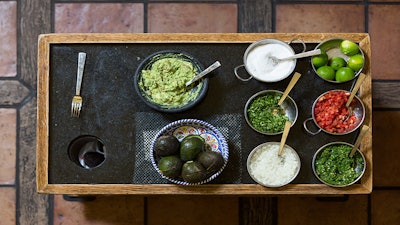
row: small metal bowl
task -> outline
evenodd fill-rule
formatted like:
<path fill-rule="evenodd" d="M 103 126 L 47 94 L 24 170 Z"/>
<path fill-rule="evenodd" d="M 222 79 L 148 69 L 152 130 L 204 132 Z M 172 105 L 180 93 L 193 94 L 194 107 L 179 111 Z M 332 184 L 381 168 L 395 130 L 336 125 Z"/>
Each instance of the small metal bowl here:
<path fill-rule="evenodd" d="M 324 129 L 317 123 L 315 113 L 315 107 L 320 98 L 333 91 L 339 91 L 344 92 L 350 95 L 350 92 L 345 90 L 330 90 L 320 95 L 314 102 L 312 108 L 312 118 L 309 118 L 304 121 L 303 124 L 304 129 L 311 135 L 315 135 L 323 131 L 329 134 L 334 135 L 345 135 L 353 132 L 359 128 L 363 122 L 365 118 L 365 108 L 363 103 L 359 97 L 358 96 L 354 96 L 354 98 L 353 102 L 355 101 L 355 103 L 352 103 L 350 106 L 351 107 L 356 119 L 355 125 L 353 128 L 341 133 L 337 132 L 331 132 Z M 312 131 L 309 127 L 309 125 L 312 120 L 313 124 L 318 127 L 318 131 Z"/>
<path fill-rule="evenodd" d="M 316 162 L 326 148 L 330 146 L 339 145 L 346 145 L 352 148 L 353 146 L 354 145 L 348 143 L 342 142 L 333 142 L 325 145 L 318 149 L 314 155 L 312 161 L 312 167 L 314 175 L 323 183 L 330 186 L 335 187 L 345 187 L 350 186 L 354 184 L 360 180 L 364 173 L 366 169 L 366 161 L 364 156 L 362 152 L 358 149 L 357 148 L 356 152 L 353 157 L 354 158 L 357 156 L 361 156 L 362 160 L 362 163 L 358 163 L 355 168 L 356 171 L 360 172 L 360 175 L 352 181 L 346 184 L 332 184 L 321 178 L 317 172 L 316 166 Z"/>
<path fill-rule="evenodd" d="M 328 56 L 328 60 L 329 60 L 334 57 L 342 57 L 347 63 L 350 57 L 341 52 L 340 47 L 341 42 L 345 39 L 336 38 L 334 39 L 330 39 L 321 43 L 317 45 L 315 49 L 320 49 L 324 51 Z M 355 79 L 362 71 L 365 64 L 365 57 L 363 52 L 361 48 L 359 46 L 359 54 L 361 54 L 364 59 L 364 63 L 362 68 L 360 70 L 356 71 L 355 70 L 355 75 L 353 79 L 346 81 L 345 82 L 347 82 Z M 344 82 L 340 82 L 333 80 L 329 80 L 322 77 L 317 73 L 317 69 L 313 64 L 311 60 L 311 65 L 315 73 L 316 74 L 322 79 L 328 82 L 333 83 L 339 84 L 340 83 L 344 83 Z"/>
<path fill-rule="evenodd" d="M 254 78 L 259 81 L 264 82 L 277 82 L 282 80 L 288 77 L 294 70 L 298 61 L 295 59 L 285 61 L 286 64 L 282 64 L 274 65 L 272 71 L 260 71 L 254 68 L 256 67 L 254 66 L 265 65 L 269 62 L 268 59 L 271 56 L 282 58 L 291 56 L 295 54 L 294 49 L 290 45 L 294 40 L 298 40 L 302 43 L 303 47 L 303 53 L 306 49 L 306 45 L 302 40 L 298 39 L 294 39 L 288 43 L 275 39 L 264 39 L 257 41 L 248 46 L 243 56 L 243 64 L 238 66 L 234 68 L 234 73 L 239 80 L 244 81 L 248 81 Z M 244 67 L 247 73 L 246 78 L 240 75 L 238 71 L 240 67 Z M 270 49 L 271 46 L 279 47 L 281 49 Z M 255 62 L 256 59 L 261 61 Z M 257 55 L 255 52 L 258 50 Z"/>
<path fill-rule="evenodd" d="M 280 187 L 288 184 L 294 180 L 299 173 L 301 166 L 301 162 L 300 158 L 295 150 L 289 146 L 285 145 L 281 156 L 278 156 L 278 154 L 280 143 L 278 142 L 266 142 L 254 148 L 250 153 L 247 159 L 247 170 L 252 179 L 258 183 L 264 186 L 269 187 Z M 252 170 L 256 168 L 263 170 L 261 174 L 256 173 Z M 279 160 L 278 164 L 273 164 L 274 160 Z M 279 180 L 275 179 L 278 177 L 282 179 Z M 260 157 L 269 157 L 265 158 L 260 159 Z M 270 163 L 263 163 L 268 161 Z"/>
<path fill-rule="evenodd" d="M 258 130 L 255 128 L 249 118 L 248 113 L 248 109 L 253 101 L 259 97 L 264 96 L 270 94 L 278 94 L 282 95 L 284 93 L 283 92 L 276 90 L 265 90 L 257 93 L 250 97 L 246 104 L 244 108 L 244 111 L 245 119 L 248 125 L 254 130 L 262 134 L 269 135 L 277 135 L 283 133 L 283 128 L 281 132 L 270 133 Z M 296 104 L 294 100 L 289 96 L 287 96 L 281 106 L 281 109 L 284 110 L 285 114 L 288 118 L 288 120 L 292 123 L 292 127 L 295 123 L 297 119 L 298 115 L 298 109 Z"/>
<path fill-rule="evenodd" d="M 148 90 L 144 87 L 143 82 L 142 71 L 150 69 L 153 64 L 154 63 L 159 60 L 167 58 L 176 58 L 185 61 L 190 62 L 193 66 L 196 74 L 204 70 L 204 66 L 195 58 L 189 54 L 184 52 L 171 50 L 166 50 L 153 53 L 143 60 L 138 67 L 135 73 L 134 80 L 134 86 L 137 93 L 142 100 L 150 107 L 158 111 L 169 113 L 175 113 L 185 111 L 193 107 L 199 103 L 205 98 L 208 88 L 208 84 L 209 80 L 207 77 L 200 80 L 196 82 L 187 88 L 186 93 L 188 93 L 192 96 L 187 101 L 183 102 L 179 105 L 173 105 L 167 102 L 161 103 L 155 102 Z"/>

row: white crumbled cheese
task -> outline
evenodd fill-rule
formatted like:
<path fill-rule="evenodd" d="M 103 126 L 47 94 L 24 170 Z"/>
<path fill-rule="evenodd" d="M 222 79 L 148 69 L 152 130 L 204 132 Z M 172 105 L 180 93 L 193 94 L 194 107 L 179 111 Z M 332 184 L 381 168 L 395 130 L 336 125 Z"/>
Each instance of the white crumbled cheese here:
<path fill-rule="evenodd" d="M 299 160 L 296 153 L 291 149 L 285 146 L 281 155 L 282 156 L 278 156 L 279 144 L 268 144 L 264 145 L 259 149 L 251 157 L 249 167 L 249 173 L 257 180 L 263 184 L 267 186 L 279 186 L 287 184 L 296 174 L 298 170 L 300 165 Z"/>

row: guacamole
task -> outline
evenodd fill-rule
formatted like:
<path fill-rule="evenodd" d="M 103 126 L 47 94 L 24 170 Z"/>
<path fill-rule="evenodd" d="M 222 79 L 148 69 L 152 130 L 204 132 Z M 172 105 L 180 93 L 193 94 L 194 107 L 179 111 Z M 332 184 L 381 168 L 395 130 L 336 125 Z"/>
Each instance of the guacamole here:
<path fill-rule="evenodd" d="M 331 145 L 327 147 L 322 151 L 317 159 L 316 158 L 315 165 L 316 172 L 319 177 L 327 183 L 334 185 L 345 185 L 351 183 L 360 176 L 362 172 L 355 172 L 354 166 L 360 164 L 365 167 L 361 154 L 358 151 L 352 158 L 348 157 L 353 147 L 343 144 L 338 144 L 336 145 Z"/>
<path fill-rule="evenodd" d="M 186 87 L 185 83 L 189 81 L 196 76 L 198 72 L 196 67 L 190 62 L 183 59 L 171 57 L 167 57 L 158 60 L 153 63 L 149 69 L 142 70 L 141 75 L 141 79 L 139 83 L 140 88 L 145 92 L 149 100 L 164 107 L 169 108 L 179 107 L 196 98 L 201 90 L 202 83 L 198 84 L 198 87 L 193 89 Z"/>

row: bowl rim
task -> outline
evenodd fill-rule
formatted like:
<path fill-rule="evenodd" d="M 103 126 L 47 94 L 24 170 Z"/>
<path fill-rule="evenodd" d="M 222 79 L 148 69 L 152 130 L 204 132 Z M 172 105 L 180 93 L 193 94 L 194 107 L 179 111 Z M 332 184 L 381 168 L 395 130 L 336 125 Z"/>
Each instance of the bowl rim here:
<path fill-rule="evenodd" d="M 366 160 L 364 154 L 357 148 L 356 150 L 361 156 L 363 160 L 364 164 L 363 170 L 362 171 L 360 175 L 355 180 L 348 184 L 338 185 L 331 184 L 325 181 L 318 176 L 316 172 L 315 166 L 315 162 L 317 158 L 318 155 L 327 147 L 333 145 L 347 145 L 351 147 L 353 147 L 355 146 L 351 144 L 346 142 L 338 141 L 334 141 L 336 142 L 331 142 L 324 145 L 317 150 L 314 154 L 312 160 L 312 169 L 315 177 L 324 184 L 325 184 L 332 187 L 347 187 L 352 185 L 359 181 L 363 176 L 366 170 L 367 165 L 366 164 Z"/>
<path fill-rule="evenodd" d="M 326 130 L 320 127 L 316 121 L 315 116 L 314 109 L 316 104 L 321 97 L 328 93 L 332 91 L 342 91 L 350 94 L 351 92 L 346 90 L 338 89 L 331 89 L 333 90 L 329 90 L 323 93 L 316 98 L 312 106 L 312 113 L 311 111 L 313 121 L 316 126 L 320 129 L 326 133 L 333 135 L 345 135 L 351 133 L 355 131 L 362 125 L 364 121 L 366 116 L 365 107 L 363 102 L 356 94 L 354 97 L 360 104 L 362 107 L 361 111 L 362 109 L 363 114 L 357 126 L 353 128 L 353 129 L 346 132 L 340 133 L 333 133 Z"/>
<path fill-rule="evenodd" d="M 283 92 L 278 90 L 269 89 L 267 90 L 263 90 L 256 93 L 251 96 L 247 101 L 244 108 L 244 113 L 245 119 L 248 125 L 255 131 L 262 134 L 267 135 L 278 135 L 283 133 L 283 129 L 281 132 L 271 133 L 263 132 L 258 130 L 252 126 L 250 122 L 247 114 L 247 110 L 252 100 L 259 96 L 269 93 L 278 93 L 282 95 L 283 95 Z M 290 122 L 292 122 L 291 127 L 293 127 L 298 117 L 298 111 L 299 111 L 296 103 L 293 98 L 292 98 L 288 95 L 284 101 L 289 101 L 292 103 L 293 103 L 295 110 L 295 117 L 293 121 Z"/>
<path fill-rule="evenodd" d="M 311 59 L 310 62 L 314 72 L 317 76 L 325 81 L 335 84 L 340 84 L 352 81 L 352 80 L 356 79 L 363 70 L 365 65 L 365 55 L 363 51 L 357 43 L 357 45 L 359 50 L 364 60 L 364 62 L 362 68 L 356 72 L 354 77 L 348 81 L 340 82 L 333 80 L 329 80 L 322 77 L 317 73 L 317 69 L 313 64 Z M 319 48 L 323 45 L 329 42 L 343 41 L 347 39 L 339 38 L 332 38 L 327 40 L 326 40 L 319 43 L 315 48 L 315 50 Z M 346 61 L 347 63 L 347 60 Z"/>
<path fill-rule="evenodd" d="M 251 174 L 249 168 L 251 161 L 252 156 L 264 146 L 267 145 L 280 145 L 280 142 L 275 142 L 271 141 L 273 142 L 265 142 L 261 144 L 260 144 L 254 148 L 252 150 L 249 154 L 247 158 L 246 165 L 248 173 L 253 180 L 259 184 L 266 187 L 281 187 L 286 185 L 290 183 L 294 180 L 295 180 L 299 173 L 301 169 L 301 160 L 299 155 L 296 150 L 289 145 L 287 144 L 284 146 L 291 150 L 292 153 L 294 153 L 296 158 L 297 158 L 298 164 L 298 168 L 293 177 L 286 182 L 279 185 L 272 185 L 266 184 L 260 181 Z"/>
<path fill-rule="evenodd" d="M 176 121 L 175 121 L 168 124 L 158 131 L 154 138 L 153 138 L 149 152 L 150 152 L 150 156 L 151 162 L 157 173 L 161 175 L 161 177 L 170 181 L 171 182 L 176 184 L 189 186 L 194 185 L 199 185 L 207 183 L 213 180 L 220 175 L 225 168 L 228 162 L 229 156 L 229 147 L 225 137 L 217 128 L 210 124 L 204 121 L 197 119 L 181 119 Z M 196 127 L 205 128 L 212 132 L 220 142 L 220 145 L 218 149 L 221 153 L 224 159 L 224 163 L 222 167 L 216 172 L 206 179 L 202 181 L 194 183 L 190 183 L 182 180 L 173 179 L 162 174 L 158 168 L 153 149 L 156 141 L 158 137 L 164 134 L 171 134 L 178 128 L 182 127 L 187 125 L 190 125 Z"/>
<path fill-rule="evenodd" d="M 153 64 L 152 59 L 157 56 L 166 54 L 181 55 L 192 62 L 192 64 L 196 66 L 199 71 L 197 72 L 204 70 L 204 65 L 197 59 L 192 55 L 184 51 L 174 50 L 162 50 L 160 51 L 156 51 L 144 58 L 142 62 L 140 62 L 134 73 L 134 88 L 137 94 L 142 101 L 151 108 L 161 112 L 170 113 L 175 113 L 182 112 L 188 110 L 192 108 L 202 101 L 205 97 L 208 91 L 209 82 L 209 78 L 207 77 L 202 78 L 196 86 L 196 87 L 200 84 L 202 84 L 201 89 L 198 94 L 198 95 L 195 99 L 188 101 L 185 105 L 176 107 L 165 107 L 150 101 L 143 92 L 141 87 L 139 85 L 140 80 L 141 76 L 141 72 L 145 66 L 146 66 L 150 63 Z"/>

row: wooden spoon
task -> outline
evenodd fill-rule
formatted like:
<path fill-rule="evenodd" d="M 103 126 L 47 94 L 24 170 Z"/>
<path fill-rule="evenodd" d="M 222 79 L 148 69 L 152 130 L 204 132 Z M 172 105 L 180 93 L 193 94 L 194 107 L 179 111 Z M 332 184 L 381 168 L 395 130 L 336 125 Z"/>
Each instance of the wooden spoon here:
<path fill-rule="evenodd" d="M 364 126 L 362 127 L 358 137 L 355 144 L 354 145 L 350 154 L 349 155 L 350 158 L 353 157 L 356 151 L 360 145 L 362 140 L 367 132 L 369 128 L 370 127 L 366 125 L 362 125 Z"/>
<path fill-rule="evenodd" d="M 288 95 L 289 93 L 292 89 L 299 79 L 301 75 L 300 73 L 296 72 L 295 73 L 292 78 L 283 94 L 280 99 L 278 103 L 279 107 L 282 104 Z"/>
<path fill-rule="evenodd" d="M 279 149 L 278 154 L 278 156 L 281 156 L 286 140 L 292 124 L 290 121 L 286 121 L 284 129 L 281 140 Z"/>
<path fill-rule="evenodd" d="M 359 89 L 362 83 L 366 77 L 367 76 L 363 73 L 360 73 L 357 81 L 353 88 L 353 90 L 352 90 L 347 102 L 346 105 L 347 109 L 349 107 L 355 95 Z"/>

